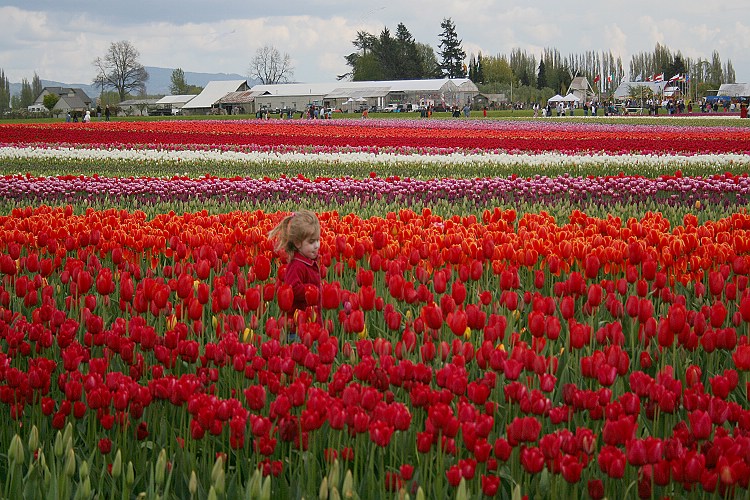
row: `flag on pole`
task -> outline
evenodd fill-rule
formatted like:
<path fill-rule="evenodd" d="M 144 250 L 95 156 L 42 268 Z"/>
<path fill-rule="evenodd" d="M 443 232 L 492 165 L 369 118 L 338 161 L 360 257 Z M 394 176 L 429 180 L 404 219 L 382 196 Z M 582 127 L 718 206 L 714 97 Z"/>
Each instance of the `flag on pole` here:
<path fill-rule="evenodd" d="M 612 82 L 613 78 L 613 77 L 610 73 L 607 77 L 607 82 L 610 83 Z"/>
<path fill-rule="evenodd" d="M 600 79 L 600 75 L 597 74 L 594 78 L 593 82 L 596 83 L 598 83 Z"/>
<path fill-rule="evenodd" d="M 669 82 L 679 81 L 681 77 L 681 76 L 679 73 L 673 76 L 669 79 Z"/>
<path fill-rule="evenodd" d="M 639 82 L 641 82 L 643 78 L 642 75 L 643 74 L 639 74 L 636 76 L 634 81 Z"/>
<path fill-rule="evenodd" d="M 664 73 L 658 73 L 660 74 L 655 74 L 653 78 L 653 81 L 658 82 L 663 82 L 664 80 Z"/>

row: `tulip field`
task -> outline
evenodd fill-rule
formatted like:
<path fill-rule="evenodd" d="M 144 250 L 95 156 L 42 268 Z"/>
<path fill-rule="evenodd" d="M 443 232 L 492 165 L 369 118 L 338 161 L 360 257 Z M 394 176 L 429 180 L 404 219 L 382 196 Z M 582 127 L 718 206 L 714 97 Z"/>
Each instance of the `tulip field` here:
<path fill-rule="evenodd" d="M 708 123 L 674 119 L 640 123 L 542 121 L 341 119 L 337 120 L 199 120 L 0 124 L 0 497 L 5 498 L 265 498 L 339 499 L 750 498 L 750 126 L 736 118 Z M 287 342 L 291 288 L 282 282 L 286 264 L 266 235 L 285 216 L 303 207 L 316 211 L 321 223 L 321 289 L 308 288 L 305 300 L 322 306 L 322 320 L 302 314 L 295 342 Z"/>

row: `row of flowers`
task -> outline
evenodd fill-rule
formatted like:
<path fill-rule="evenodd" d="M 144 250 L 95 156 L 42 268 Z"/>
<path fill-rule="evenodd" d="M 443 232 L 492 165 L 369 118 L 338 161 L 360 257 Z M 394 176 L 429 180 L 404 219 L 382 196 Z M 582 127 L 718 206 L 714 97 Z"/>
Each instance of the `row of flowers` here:
<path fill-rule="evenodd" d="M 397 153 L 441 154 L 461 152 L 487 152 L 497 154 L 540 153 L 629 155 L 634 154 L 654 155 L 735 154 L 743 155 L 750 152 L 750 130 L 745 127 L 719 127 L 608 125 L 599 123 L 569 124 L 554 122 L 464 121 L 374 120 L 294 121 L 211 121 L 132 122 L 101 122 L 86 124 L 51 123 L 47 124 L 0 124 L 1 146 L 48 146 L 135 149 L 139 147 L 173 149 L 208 148 L 229 151 L 314 152 L 321 149 L 332 152 Z"/>
<path fill-rule="evenodd" d="M 425 180 L 395 177 L 381 178 L 374 174 L 364 179 L 284 177 L 274 179 L 201 177 L 144 178 L 63 176 L 55 177 L 35 177 L 28 175 L 4 176 L 0 185 L 0 199 L 16 204 L 63 203 L 79 204 L 84 201 L 118 202 L 128 200 L 138 203 L 205 201 L 209 200 L 232 203 L 287 202 L 304 199 L 315 199 L 328 205 L 351 203 L 400 203 L 406 206 L 428 206 L 442 201 L 452 203 L 461 202 L 480 207 L 514 204 L 558 204 L 564 201 L 583 207 L 594 205 L 603 207 L 626 204 L 641 204 L 656 200 L 666 205 L 694 208 L 702 203 L 722 207 L 746 206 L 750 192 L 750 177 L 746 174 L 739 175 L 723 174 L 705 178 L 683 177 L 678 174 L 651 178 L 636 176 L 576 177 L 572 176 L 521 178 L 449 178 Z"/>
<path fill-rule="evenodd" d="M 309 304 L 322 303 L 323 325 L 305 313 L 295 319 L 301 342 L 285 344 L 290 294 L 277 279 L 284 271 L 265 235 L 285 213 L 165 214 L 149 219 L 142 213 L 111 209 L 75 215 L 71 208 L 18 209 L 0 219 L 0 403 L 15 424 L 0 431 L 1 442 L 9 447 L 17 434 L 31 442 L 30 428 L 41 434 L 27 463 L 36 468 L 54 434 L 72 423 L 82 434 L 73 438 L 93 478 L 117 471 L 115 451 L 128 462 L 157 461 L 158 450 L 166 449 L 175 495 L 216 490 L 221 473 L 249 477 L 256 467 L 270 477 L 275 496 L 311 496 L 323 492 L 320 481 L 339 460 L 354 474 L 359 495 L 382 498 L 399 489 L 437 499 L 465 490 L 490 496 L 513 491 L 547 494 L 585 486 L 591 499 L 621 494 L 622 480 L 635 483 L 641 498 L 699 491 L 730 497 L 748 490 L 750 423 L 748 396 L 750 297 L 750 216 L 741 213 L 701 224 L 690 214 L 675 228 L 659 214 L 628 220 L 591 218 L 581 211 L 561 223 L 542 213 L 518 217 L 514 211 L 486 210 L 481 217 L 443 217 L 407 210 L 367 219 L 352 214 L 320 213 L 323 290 L 309 290 Z M 217 453 L 221 457 L 209 475 L 190 480 L 199 463 L 213 464 Z M 103 495 L 116 483 L 102 482 Z"/>
<path fill-rule="evenodd" d="M 493 166 L 504 166 L 512 169 L 529 168 L 542 172 L 562 167 L 570 171 L 606 167 L 609 171 L 628 170 L 653 171 L 663 174 L 686 169 L 703 169 L 708 172 L 747 171 L 750 167 L 750 157 L 746 154 L 700 154 L 681 155 L 641 154 L 617 155 L 546 152 L 542 153 L 503 153 L 488 151 L 433 151 L 431 155 L 421 151 L 385 150 L 369 151 L 323 146 L 297 151 L 270 150 L 262 148 L 239 151 L 216 150 L 209 148 L 165 148 L 161 145 L 156 148 L 105 148 L 45 146 L 41 147 L 10 146 L 0 147 L 0 158 L 6 161 L 35 160 L 41 163 L 68 161 L 84 162 L 88 161 L 113 163 L 122 162 L 141 164 L 145 162 L 157 163 L 162 172 L 166 165 L 174 172 L 182 172 L 190 163 L 223 163 L 236 164 L 238 173 L 245 171 L 248 163 L 261 165 L 276 164 L 289 165 L 314 163 L 315 167 L 329 169 L 331 165 L 351 165 L 366 164 L 368 170 L 384 165 L 410 169 L 427 167 L 427 173 L 415 169 L 416 175 L 439 177 L 440 170 L 449 166 L 453 175 L 462 176 L 467 169 L 483 168 L 486 174 L 492 171 Z"/>

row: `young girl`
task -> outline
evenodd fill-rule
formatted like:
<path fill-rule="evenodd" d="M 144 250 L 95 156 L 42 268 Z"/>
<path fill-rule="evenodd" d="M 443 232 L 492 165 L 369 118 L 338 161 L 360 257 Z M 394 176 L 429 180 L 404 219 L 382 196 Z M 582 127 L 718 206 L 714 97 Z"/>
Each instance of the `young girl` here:
<path fill-rule="evenodd" d="M 292 309 L 288 312 L 288 317 L 291 323 L 289 339 L 294 341 L 296 337 L 296 322 L 304 320 L 300 316 L 301 311 L 307 313 L 306 319 L 312 319 L 322 325 L 321 310 L 321 278 L 318 257 L 320 245 L 320 223 L 315 213 L 307 210 L 302 210 L 293 213 L 281 220 L 279 224 L 269 232 L 269 238 L 275 239 L 275 251 L 286 253 L 287 263 L 282 282 L 292 288 L 294 297 Z M 311 296 L 308 289 L 311 284 L 318 292 L 311 297 L 317 297 L 317 304 L 308 304 Z"/>

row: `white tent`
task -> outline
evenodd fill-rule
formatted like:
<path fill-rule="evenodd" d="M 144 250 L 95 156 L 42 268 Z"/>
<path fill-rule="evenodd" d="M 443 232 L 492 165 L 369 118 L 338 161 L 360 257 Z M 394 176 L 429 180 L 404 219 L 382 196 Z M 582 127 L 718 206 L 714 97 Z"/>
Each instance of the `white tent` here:
<path fill-rule="evenodd" d="M 563 96 L 562 101 L 567 102 L 579 102 L 580 100 L 579 98 L 571 93 L 568 93 L 564 98 Z"/>
<path fill-rule="evenodd" d="M 562 95 L 556 94 L 556 95 L 549 99 L 548 102 L 560 102 L 564 101 L 564 99 Z"/>

